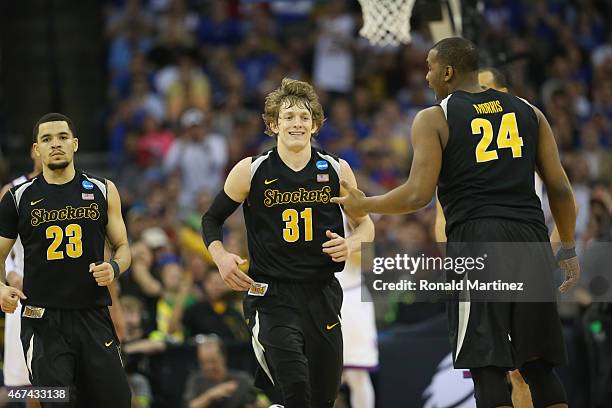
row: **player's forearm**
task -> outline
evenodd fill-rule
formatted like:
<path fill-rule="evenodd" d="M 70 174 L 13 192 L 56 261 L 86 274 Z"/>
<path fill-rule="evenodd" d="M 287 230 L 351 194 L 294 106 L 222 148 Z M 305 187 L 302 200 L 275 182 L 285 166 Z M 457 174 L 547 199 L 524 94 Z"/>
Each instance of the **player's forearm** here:
<path fill-rule="evenodd" d="M 217 240 L 215 241 L 214 241 L 208 246 L 208 250 L 214 262 L 218 265 L 219 261 L 227 252 L 222 242 L 223 241 Z"/>
<path fill-rule="evenodd" d="M 131 261 L 131 252 L 129 246 L 127 242 L 120 244 L 114 249 L 114 255 L 113 260 L 119 265 L 120 273 L 122 273 L 130 267 Z"/>
<path fill-rule="evenodd" d="M 416 188 L 411 188 L 408 182 L 383 195 L 370 197 L 365 198 L 365 211 L 369 213 L 390 214 L 399 214 L 415 212 L 428 204 L 431 200 L 431 194 L 427 198 L 425 194 L 420 194 Z"/>
<path fill-rule="evenodd" d="M 558 230 L 561 242 L 567 245 L 573 245 L 575 237 L 575 227 L 577 211 L 571 186 L 567 182 L 567 185 L 560 188 L 552 189 L 548 190 L 548 197 L 551 210 L 556 225 Z"/>
<path fill-rule="evenodd" d="M 371 217 L 363 217 L 360 222 L 356 226 L 349 237 L 347 239 L 347 243 L 349 247 L 349 251 L 352 253 L 360 251 L 362 242 L 373 242 L 375 234 L 375 229 L 374 224 L 370 218 Z"/>

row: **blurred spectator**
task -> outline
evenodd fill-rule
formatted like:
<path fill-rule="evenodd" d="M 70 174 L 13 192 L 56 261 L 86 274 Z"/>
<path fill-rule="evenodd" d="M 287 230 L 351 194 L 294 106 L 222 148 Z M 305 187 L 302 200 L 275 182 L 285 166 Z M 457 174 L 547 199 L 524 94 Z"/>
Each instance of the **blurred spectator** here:
<path fill-rule="evenodd" d="M 170 261 L 163 266 L 161 272 L 162 288 L 162 292 L 157 304 L 156 313 L 157 329 L 152 338 L 166 339 L 171 342 L 181 342 L 185 339 L 182 324 L 184 310 L 194 303 L 195 299 L 191 293 L 192 279 L 188 274 L 184 274 L 182 268 L 178 263 Z"/>
<path fill-rule="evenodd" d="M 219 0 L 207 3 L 207 7 L 201 15 L 198 28 L 198 38 L 200 43 L 214 45 L 230 45 L 237 44 L 241 38 L 242 34 L 242 28 L 240 23 L 237 19 L 230 17 L 229 5 L 229 1 L 225 0 Z"/>
<path fill-rule="evenodd" d="M 126 335 L 122 342 L 123 352 L 126 353 L 126 360 L 124 365 L 128 374 L 128 379 L 132 392 L 132 408 L 146 408 L 150 406 L 153 401 L 151 388 L 148 378 L 140 372 L 144 370 L 142 360 L 135 355 L 142 353 L 150 353 L 163 351 L 165 347 L 159 342 L 154 343 L 147 340 L 143 340 L 144 332 L 142 325 L 143 317 L 143 310 L 141 302 L 137 298 L 130 296 L 122 296 L 120 302 L 123 309 L 127 328 Z"/>
<path fill-rule="evenodd" d="M 131 86 L 131 101 L 134 112 L 143 116 L 150 116 L 159 122 L 163 121 L 165 117 L 165 107 L 161 98 L 151 90 L 149 82 L 145 75 L 138 75 L 132 79 Z"/>
<path fill-rule="evenodd" d="M 187 407 L 194 408 L 214 407 L 219 408 L 242 408 L 255 407 L 257 399 L 256 392 L 252 385 L 253 380 L 247 373 L 228 370 L 226 364 L 226 358 L 221 341 L 214 336 L 208 336 L 198 347 L 197 353 L 200 369 L 189 376 L 184 393 L 184 400 Z"/>
<path fill-rule="evenodd" d="M 178 172 L 182 180 L 182 188 L 179 200 L 181 206 L 188 208 L 195 208 L 197 193 L 204 191 L 213 194 L 220 190 L 228 158 L 228 149 L 226 139 L 219 134 L 209 133 L 207 116 L 203 111 L 196 109 L 188 109 L 181 117 L 180 121 L 181 133 L 170 149 L 164 161 L 164 169 L 167 173 Z"/>
<path fill-rule="evenodd" d="M 120 34 L 114 39 L 111 45 L 109 53 L 109 66 L 112 76 L 121 75 L 127 72 L 133 56 L 138 53 L 147 53 L 153 46 L 153 41 L 146 33 L 146 29 L 141 21 L 134 20 L 127 23 Z"/>
<path fill-rule="evenodd" d="M 158 39 L 157 40 L 158 44 L 169 49 L 173 49 L 178 47 L 189 48 L 194 47 L 196 43 L 195 33 L 198 25 L 198 18 L 197 14 L 188 10 L 186 0 L 169 0 L 169 6 L 161 16 L 157 20 Z"/>
<path fill-rule="evenodd" d="M 179 57 L 177 67 L 176 76 L 174 80 L 170 81 L 166 90 L 167 104 L 167 117 L 170 123 L 176 123 L 182 113 L 189 108 L 195 108 L 204 111 L 208 111 L 211 105 L 211 94 L 210 85 L 207 77 L 196 67 L 192 58 L 189 54 L 184 54 Z"/>
<path fill-rule="evenodd" d="M 212 269 L 207 274 L 205 278 L 205 299 L 189 306 L 184 312 L 183 325 L 185 332 L 192 336 L 199 334 L 216 334 L 226 345 L 230 343 L 246 343 L 250 342 L 250 334 L 245 323 L 242 314 L 236 309 L 232 303 L 226 300 L 227 296 L 230 290 L 224 282 L 219 273 L 218 270 Z"/>
<path fill-rule="evenodd" d="M 147 378 L 143 374 L 135 373 L 128 376 L 128 381 L 131 389 L 132 395 L 132 399 L 131 408 L 146 408 L 150 407 L 153 400 L 153 396 L 150 383 Z"/>
<path fill-rule="evenodd" d="M 581 142 L 585 157 L 589 170 L 589 175 L 591 179 L 605 178 L 612 179 L 612 154 L 604 148 L 601 143 L 601 136 L 598 129 L 594 123 L 587 123 L 582 127 L 581 134 Z"/>
<path fill-rule="evenodd" d="M 140 167 L 143 168 L 154 166 L 158 167 L 162 165 L 163 160 L 174 142 L 174 135 L 171 131 L 160 126 L 159 118 L 151 115 L 146 115 L 143 120 L 143 125 L 142 134 L 138 141 L 138 152 L 137 161 Z"/>
<path fill-rule="evenodd" d="M 352 90 L 354 65 L 353 54 L 355 23 L 354 17 L 347 10 L 346 0 L 334 0 L 328 4 L 328 11 L 319 18 L 318 38 L 315 46 L 313 74 L 314 84 L 321 89 L 326 91 L 346 94 Z"/>

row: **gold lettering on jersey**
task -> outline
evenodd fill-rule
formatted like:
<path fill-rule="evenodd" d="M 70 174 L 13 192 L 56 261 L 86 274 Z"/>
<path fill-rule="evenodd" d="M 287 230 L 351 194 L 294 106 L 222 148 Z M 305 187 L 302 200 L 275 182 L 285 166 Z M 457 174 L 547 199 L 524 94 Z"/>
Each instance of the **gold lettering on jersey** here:
<path fill-rule="evenodd" d="M 329 203 L 331 198 L 331 186 L 325 186 L 319 190 L 307 190 L 303 188 L 300 188 L 296 191 L 284 192 L 274 189 L 266 189 L 264 192 L 264 205 L 267 207 L 272 207 L 275 205 L 283 204 L 306 203 L 320 202 L 321 203 Z"/>
<path fill-rule="evenodd" d="M 491 101 L 483 103 L 477 104 L 473 104 L 473 106 L 475 110 L 478 114 L 490 114 L 503 112 L 503 108 L 499 100 L 494 100 L 496 101 Z"/>
<path fill-rule="evenodd" d="M 67 206 L 64 208 L 57 210 L 35 209 L 31 210 L 31 225 L 35 227 L 42 224 L 51 222 L 69 220 L 76 220 L 86 218 L 93 220 L 98 220 L 100 216 L 99 204 L 93 203 L 91 205 L 83 207 L 77 207 Z"/>

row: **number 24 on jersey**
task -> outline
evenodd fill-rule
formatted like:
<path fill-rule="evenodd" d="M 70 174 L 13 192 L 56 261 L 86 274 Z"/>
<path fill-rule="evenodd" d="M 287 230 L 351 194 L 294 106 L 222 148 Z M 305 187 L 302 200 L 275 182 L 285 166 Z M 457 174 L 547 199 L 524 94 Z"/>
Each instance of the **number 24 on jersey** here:
<path fill-rule="evenodd" d="M 519 136 L 517 122 L 515 112 L 503 114 L 497 137 L 497 145 L 498 149 L 507 148 L 511 149 L 513 158 L 517 158 L 522 157 L 522 153 L 523 139 Z M 477 146 L 475 151 L 476 161 L 479 163 L 487 162 L 498 159 L 498 154 L 496 150 L 487 150 L 493 139 L 493 126 L 489 120 L 482 118 L 474 118 L 471 123 L 471 130 L 474 135 L 483 135 Z"/>

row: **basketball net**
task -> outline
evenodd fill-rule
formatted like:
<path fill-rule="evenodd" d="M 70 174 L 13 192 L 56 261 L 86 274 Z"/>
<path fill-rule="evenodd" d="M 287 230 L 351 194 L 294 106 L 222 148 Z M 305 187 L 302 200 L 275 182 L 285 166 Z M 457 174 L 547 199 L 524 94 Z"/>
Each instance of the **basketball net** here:
<path fill-rule="evenodd" d="M 411 39 L 410 30 L 410 20 L 415 0 L 359 0 L 362 10 L 364 24 L 360 31 L 360 35 L 368 39 L 372 45 L 381 46 L 397 46 L 403 43 L 409 43 Z"/>
<path fill-rule="evenodd" d="M 360 35 L 369 40 L 372 45 L 385 47 L 389 46 L 394 47 L 411 42 L 410 21 L 416 0 L 359 0 L 362 10 L 364 24 L 360 31 Z M 460 0 L 446 0 L 441 2 L 442 20 L 429 22 L 429 28 L 433 41 L 436 42 L 444 38 L 461 35 L 462 22 L 461 5 Z"/>

